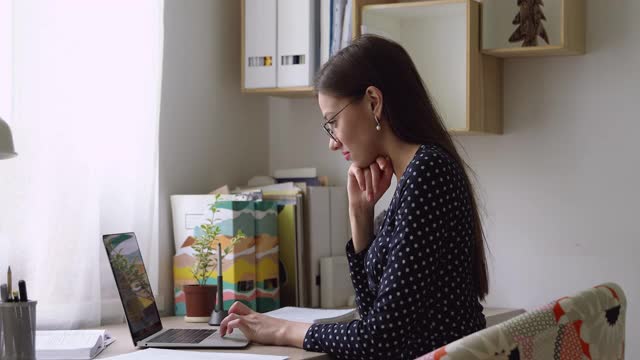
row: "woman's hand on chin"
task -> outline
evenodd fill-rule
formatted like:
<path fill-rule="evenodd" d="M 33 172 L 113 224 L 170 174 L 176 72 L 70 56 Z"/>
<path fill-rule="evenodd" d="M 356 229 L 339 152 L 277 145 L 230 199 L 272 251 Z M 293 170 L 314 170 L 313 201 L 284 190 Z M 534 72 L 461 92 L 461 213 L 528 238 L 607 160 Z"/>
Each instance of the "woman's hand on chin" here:
<path fill-rule="evenodd" d="M 380 156 L 366 168 L 361 168 L 352 163 L 348 171 L 348 192 L 350 209 L 354 211 L 364 210 L 365 211 L 371 210 L 377 202 L 387 190 L 390 185 L 393 172 L 393 167 L 390 159 L 385 157 Z"/>

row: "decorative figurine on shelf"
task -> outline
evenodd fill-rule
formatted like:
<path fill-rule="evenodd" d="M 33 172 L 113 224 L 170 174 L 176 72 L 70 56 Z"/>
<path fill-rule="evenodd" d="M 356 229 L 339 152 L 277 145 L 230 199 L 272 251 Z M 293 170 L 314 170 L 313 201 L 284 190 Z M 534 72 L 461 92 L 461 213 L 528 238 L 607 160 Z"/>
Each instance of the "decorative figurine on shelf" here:
<path fill-rule="evenodd" d="M 509 42 L 517 42 L 522 41 L 522 47 L 538 46 L 538 36 L 545 40 L 548 45 L 550 42 L 542 21 L 547 20 L 542 10 L 542 6 L 544 6 L 543 0 L 517 0 L 517 4 L 520 8 L 512 23 L 518 26 L 509 38 Z"/>
<path fill-rule="evenodd" d="M 219 194 L 209 208 L 213 215 L 211 219 L 207 219 L 207 223 L 200 225 L 198 229 L 194 230 L 195 241 L 191 246 L 194 252 L 195 262 L 191 271 L 197 284 L 184 286 L 186 310 L 185 322 L 209 322 L 214 307 L 224 312 L 222 273 L 222 260 L 245 235 L 240 229 L 231 240 L 230 244 L 223 249 L 218 238 L 222 231 L 218 225 L 214 223 L 214 218 L 217 211 L 216 203 L 219 198 Z M 207 280 L 211 277 L 216 263 L 218 268 L 217 285 L 207 284 Z M 218 297 L 216 302 L 216 289 Z"/>

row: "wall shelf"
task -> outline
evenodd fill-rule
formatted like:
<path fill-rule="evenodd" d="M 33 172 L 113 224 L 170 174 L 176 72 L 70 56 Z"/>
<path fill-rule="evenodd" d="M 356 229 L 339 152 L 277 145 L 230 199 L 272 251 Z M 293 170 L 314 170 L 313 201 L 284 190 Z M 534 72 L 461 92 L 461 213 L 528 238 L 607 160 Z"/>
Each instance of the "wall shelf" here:
<path fill-rule="evenodd" d="M 473 0 L 434 0 L 370 5 L 363 6 L 362 20 L 363 32 L 377 34 L 395 40 L 405 48 L 413 60 L 447 128 L 453 134 L 502 134 L 502 59 L 482 54 L 480 50 L 480 3 Z"/>
<path fill-rule="evenodd" d="M 242 92 L 248 94 L 259 94 L 272 96 L 287 97 L 310 97 L 314 96 L 314 92 L 313 87 L 288 87 L 286 88 L 258 88 L 252 89 L 242 88 Z"/>
<path fill-rule="evenodd" d="M 498 57 L 524 57 L 547 56 L 580 55 L 585 53 L 585 0 L 544 0 L 544 6 L 539 5 L 535 10 L 541 12 L 547 20 L 540 21 L 549 43 L 540 36 L 533 36 L 538 45 L 522 47 L 523 41 L 512 42 L 508 41 L 519 25 L 512 23 L 516 15 L 523 17 L 533 13 L 523 10 L 521 15 L 520 8 L 514 1 L 494 0 L 483 0 L 482 25 L 483 53 Z"/>

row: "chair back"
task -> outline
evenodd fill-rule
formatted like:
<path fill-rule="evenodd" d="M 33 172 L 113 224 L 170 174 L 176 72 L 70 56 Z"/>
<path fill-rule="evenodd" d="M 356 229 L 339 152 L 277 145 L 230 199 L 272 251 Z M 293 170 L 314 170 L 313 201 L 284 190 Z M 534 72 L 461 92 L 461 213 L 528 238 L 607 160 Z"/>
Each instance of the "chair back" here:
<path fill-rule="evenodd" d="M 624 359 L 625 337 L 626 297 L 621 288 L 616 283 L 605 283 L 571 296 L 561 298 L 544 306 L 465 337 L 418 358 L 420 360 L 495 360 L 499 359 L 510 360 L 536 360 L 559 359 L 565 360 L 600 359 Z"/>

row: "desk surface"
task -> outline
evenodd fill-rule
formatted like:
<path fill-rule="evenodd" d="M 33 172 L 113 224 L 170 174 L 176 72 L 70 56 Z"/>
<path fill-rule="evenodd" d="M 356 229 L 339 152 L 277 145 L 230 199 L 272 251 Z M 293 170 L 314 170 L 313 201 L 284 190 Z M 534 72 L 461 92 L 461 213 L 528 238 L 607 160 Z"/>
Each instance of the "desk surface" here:
<path fill-rule="evenodd" d="M 247 347 L 242 349 L 188 349 L 188 351 L 204 351 L 227 352 L 242 352 L 255 354 L 288 356 L 291 359 L 332 359 L 327 354 L 311 352 L 302 349 L 291 347 L 269 346 L 251 344 Z M 134 347 L 129 330 L 126 324 L 104 325 L 104 329 L 108 330 L 117 340 L 107 347 L 97 358 L 104 358 L 141 350 Z M 163 317 L 162 320 L 163 327 L 168 328 L 198 328 L 217 329 L 217 326 L 213 327 L 205 323 L 189 323 L 185 322 L 183 317 Z"/>
<path fill-rule="evenodd" d="M 189 351 L 242 352 L 255 354 L 288 356 L 291 360 L 300 359 L 331 359 L 331 357 L 325 354 L 306 351 L 302 349 L 290 347 L 268 346 L 251 344 L 247 347 L 240 350 L 218 349 L 203 350 L 201 349 L 189 349 Z M 117 340 L 107 347 L 97 358 L 105 358 L 140 350 L 135 348 L 132 342 L 129 330 L 126 324 L 119 324 L 104 326 Z M 484 312 L 487 322 L 488 327 L 507 320 L 524 312 L 522 309 L 485 308 Z M 183 317 L 163 317 L 162 320 L 164 328 L 214 328 L 205 323 L 188 323 L 183 320 Z"/>

